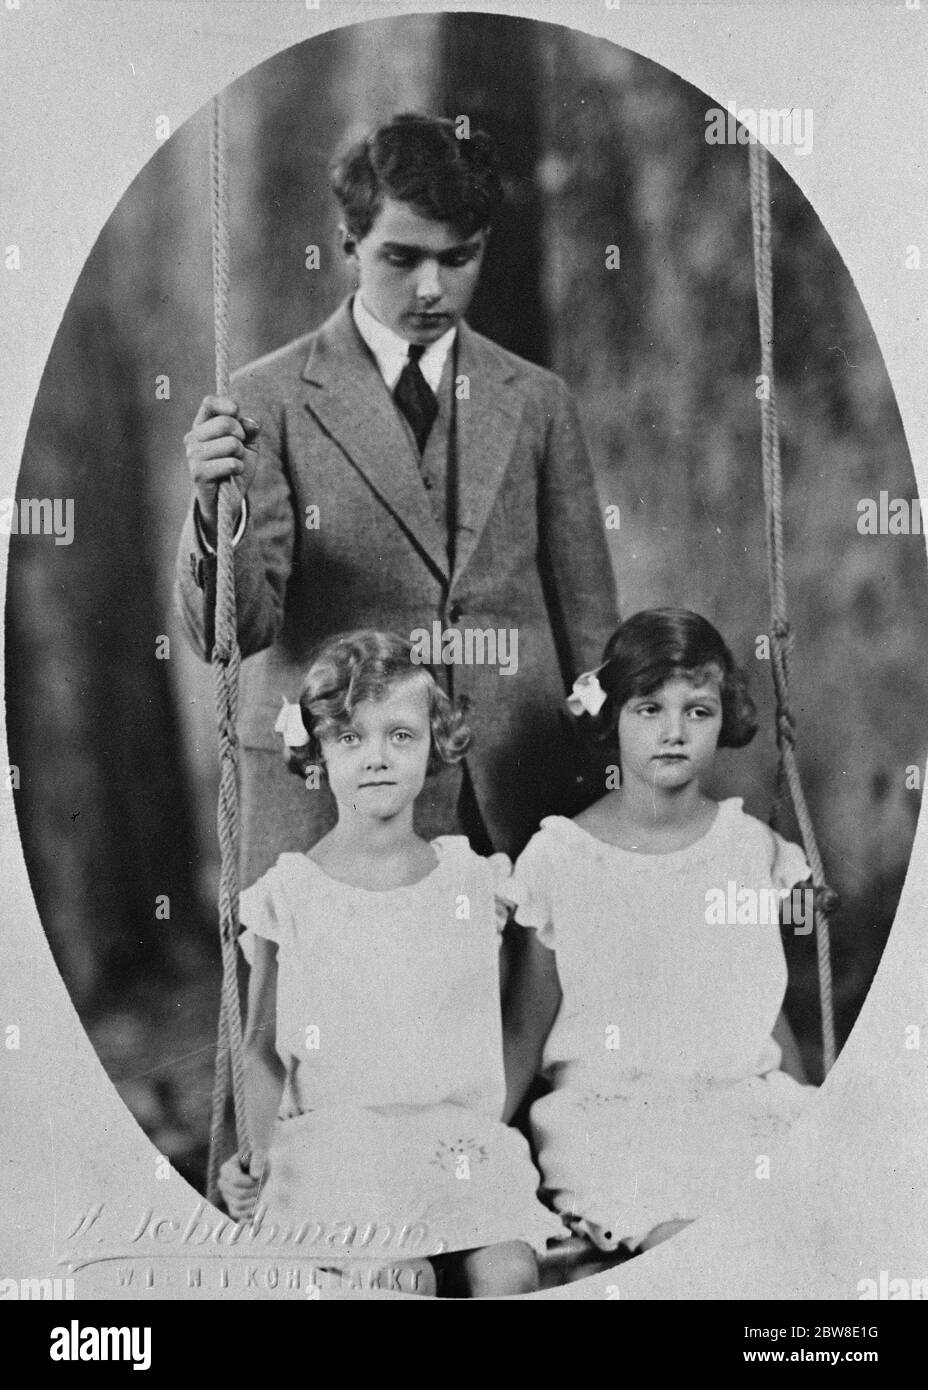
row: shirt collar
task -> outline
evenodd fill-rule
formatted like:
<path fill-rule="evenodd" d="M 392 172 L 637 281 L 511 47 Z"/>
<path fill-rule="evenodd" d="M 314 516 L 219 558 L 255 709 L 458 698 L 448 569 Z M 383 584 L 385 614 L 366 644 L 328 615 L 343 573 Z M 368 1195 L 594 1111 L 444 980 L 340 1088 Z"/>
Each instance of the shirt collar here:
<path fill-rule="evenodd" d="M 387 387 L 392 392 L 408 359 L 409 342 L 374 317 L 362 302 L 360 293 L 355 293 L 352 304 L 354 321 L 362 338 L 372 353 Z M 433 392 L 437 393 L 446 361 L 454 341 L 457 330 L 456 325 L 427 347 L 420 360 L 420 369 Z"/>

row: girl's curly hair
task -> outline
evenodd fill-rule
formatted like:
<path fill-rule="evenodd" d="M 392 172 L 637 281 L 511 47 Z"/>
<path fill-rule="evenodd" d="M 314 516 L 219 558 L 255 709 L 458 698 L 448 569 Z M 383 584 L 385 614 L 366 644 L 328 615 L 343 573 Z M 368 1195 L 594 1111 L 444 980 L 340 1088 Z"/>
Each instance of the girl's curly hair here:
<path fill-rule="evenodd" d="M 318 650 L 305 676 L 298 701 L 303 723 L 310 740 L 304 747 L 286 749 L 289 769 L 305 778 L 312 767 L 324 767 L 320 739 L 350 724 L 355 709 L 363 700 L 381 700 L 396 683 L 420 676 L 427 684 L 431 730 L 431 746 L 427 768 L 428 775 L 463 759 L 472 739 L 462 713 L 437 683 L 429 668 L 412 660 L 413 644 L 399 635 L 372 629 L 361 629 L 333 637 Z"/>
<path fill-rule="evenodd" d="M 627 700 L 651 694 L 670 678 L 682 675 L 697 681 L 711 675 L 719 679 L 723 721 L 717 746 L 739 748 L 748 745 L 758 729 L 756 707 L 748 689 L 748 676 L 736 663 L 720 632 L 702 616 L 686 609 L 662 608 L 639 611 L 620 625 L 607 642 L 597 678 L 607 698 L 598 715 L 585 720 L 589 736 L 597 743 L 615 743 L 619 713 Z"/>

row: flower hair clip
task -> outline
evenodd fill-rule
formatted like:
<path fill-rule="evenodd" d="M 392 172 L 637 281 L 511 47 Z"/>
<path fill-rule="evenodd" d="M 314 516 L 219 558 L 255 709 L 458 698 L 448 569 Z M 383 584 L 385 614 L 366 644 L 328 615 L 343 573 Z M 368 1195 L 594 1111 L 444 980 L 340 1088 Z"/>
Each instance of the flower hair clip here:
<path fill-rule="evenodd" d="M 306 746 L 310 741 L 310 736 L 307 732 L 303 721 L 301 709 L 299 703 L 290 703 L 284 698 L 282 702 L 282 707 L 275 724 L 275 731 L 282 735 L 287 746 L 291 748 L 298 748 Z"/>
<path fill-rule="evenodd" d="M 604 668 L 601 666 L 590 671 L 582 673 L 575 680 L 570 694 L 566 701 L 569 711 L 576 716 L 586 713 L 595 717 L 599 712 L 608 698 L 598 679 L 598 672 Z"/>

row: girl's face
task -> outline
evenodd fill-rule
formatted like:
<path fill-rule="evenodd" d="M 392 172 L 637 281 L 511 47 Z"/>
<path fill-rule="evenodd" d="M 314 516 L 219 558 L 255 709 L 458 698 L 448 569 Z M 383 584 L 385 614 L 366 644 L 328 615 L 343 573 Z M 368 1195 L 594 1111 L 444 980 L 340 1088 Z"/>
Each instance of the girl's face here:
<path fill-rule="evenodd" d="M 618 733 L 623 786 L 635 780 L 650 787 L 677 790 L 694 781 L 698 783 L 711 769 L 722 724 L 722 704 L 719 680 L 707 676 L 695 683 L 683 674 L 670 678 L 654 692 L 631 698 L 621 709 L 618 722 Z"/>
<path fill-rule="evenodd" d="M 423 787 L 432 743 L 427 680 L 417 672 L 392 686 L 382 699 L 361 701 L 354 710 L 350 724 L 342 726 L 320 740 L 329 784 L 340 809 L 380 820 L 390 819 L 412 803 Z"/>

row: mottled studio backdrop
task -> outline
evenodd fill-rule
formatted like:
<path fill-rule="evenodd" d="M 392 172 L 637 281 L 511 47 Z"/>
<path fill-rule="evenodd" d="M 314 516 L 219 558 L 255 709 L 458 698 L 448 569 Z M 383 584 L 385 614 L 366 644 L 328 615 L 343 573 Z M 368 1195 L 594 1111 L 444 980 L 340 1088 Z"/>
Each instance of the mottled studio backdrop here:
<path fill-rule="evenodd" d="M 695 607 L 714 620 L 752 670 L 765 725 L 748 751 L 724 754 L 718 794 L 745 794 L 748 810 L 766 817 L 775 781 L 769 664 L 753 656 L 768 621 L 755 376 L 758 372 L 746 148 L 705 143 L 707 97 L 654 64 L 610 44 L 530 21 L 472 14 L 380 20 L 306 43 L 261 66 L 230 88 L 235 362 L 239 364 L 317 325 L 348 291 L 326 179 L 332 151 L 369 124 L 405 108 L 468 116 L 498 137 L 508 174 L 509 209 L 493 238 L 471 323 L 508 347 L 563 374 L 579 398 L 605 507 L 620 507 L 621 526 L 610 535 L 623 612 L 662 603 Z M 75 499 L 75 541 L 59 548 L 46 537 L 13 537 L 6 628 L 10 757 L 19 768 L 18 817 L 32 885 L 57 962 L 107 1070 L 154 1142 L 196 1183 L 204 1160 L 219 983 L 215 912 L 215 744 L 211 675 L 187 650 L 171 612 L 172 559 L 189 492 L 181 440 L 212 381 L 207 113 L 170 137 L 128 190 L 87 262 L 51 355 L 27 442 L 19 495 Z M 914 475 L 881 355 L 844 264 L 800 191 L 773 165 L 777 346 L 801 764 L 830 879 L 845 901 L 833 927 L 839 1034 L 847 1035 L 878 963 L 908 864 L 920 792 L 906 786 L 906 768 L 925 760 L 927 591 L 923 537 L 858 535 L 857 502 L 866 496 L 915 497 Z M 814 939 L 789 938 L 789 1012 L 813 1076 L 820 1074 Z M 305 269 L 305 247 L 321 247 L 321 269 Z M 606 269 L 606 246 L 620 246 L 620 270 Z M 171 916 L 155 915 L 165 894 Z"/>

